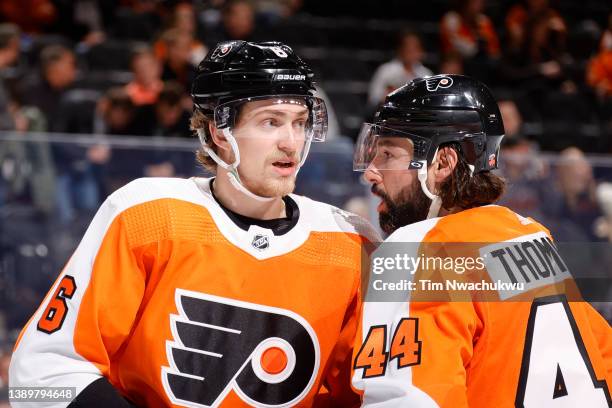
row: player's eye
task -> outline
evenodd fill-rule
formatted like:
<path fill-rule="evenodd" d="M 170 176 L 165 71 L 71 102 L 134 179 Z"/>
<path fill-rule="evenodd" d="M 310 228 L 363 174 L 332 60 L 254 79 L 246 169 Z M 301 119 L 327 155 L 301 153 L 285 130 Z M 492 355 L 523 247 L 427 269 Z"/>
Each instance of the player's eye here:
<path fill-rule="evenodd" d="M 300 120 L 294 121 L 294 127 L 298 129 L 305 129 L 307 121 L 304 119 Z"/>
<path fill-rule="evenodd" d="M 280 124 L 278 120 L 274 118 L 269 118 L 264 120 L 263 120 L 260 125 L 265 128 L 274 128 L 280 126 Z"/>
<path fill-rule="evenodd" d="M 388 149 L 384 149 L 379 153 L 381 153 L 381 157 L 385 159 L 389 159 L 394 157 L 394 156 Z"/>

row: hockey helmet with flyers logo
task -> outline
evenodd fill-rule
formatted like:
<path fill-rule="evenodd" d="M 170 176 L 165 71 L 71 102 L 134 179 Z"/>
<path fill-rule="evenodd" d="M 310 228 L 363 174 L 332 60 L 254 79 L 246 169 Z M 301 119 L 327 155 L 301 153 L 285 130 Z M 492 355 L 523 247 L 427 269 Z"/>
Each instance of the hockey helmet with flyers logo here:
<path fill-rule="evenodd" d="M 404 137 L 410 140 L 413 151 L 413 156 L 408 169 L 418 169 L 431 164 L 439 147 L 444 144 L 455 143 L 460 146 L 460 152 L 475 173 L 496 169 L 499 161 L 499 147 L 504 134 L 503 122 L 496 100 L 486 85 L 471 77 L 459 75 L 437 75 L 428 77 L 415 79 L 388 95 L 375 114 L 373 123 L 366 123 L 363 127 L 357 143 L 354 165 L 355 170 L 366 170 L 373 158 L 376 148 L 383 137 Z"/>
<path fill-rule="evenodd" d="M 279 42 L 263 42 L 230 41 L 220 43 L 202 60 L 197 69 L 197 74 L 192 87 L 192 95 L 195 106 L 205 113 L 212 113 L 216 106 L 230 101 L 247 97 L 252 97 L 272 95 L 293 95 L 314 96 L 315 92 L 314 75 L 310 67 L 288 46 Z"/>

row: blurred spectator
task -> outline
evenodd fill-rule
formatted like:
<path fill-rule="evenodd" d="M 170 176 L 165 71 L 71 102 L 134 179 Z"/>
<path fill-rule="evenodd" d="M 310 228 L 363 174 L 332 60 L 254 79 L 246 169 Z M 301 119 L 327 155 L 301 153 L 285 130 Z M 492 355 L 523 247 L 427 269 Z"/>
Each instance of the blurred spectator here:
<path fill-rule="evenodd" d="M 249 0 L 227 0 L 224 4 L 221 13 L 221 25 L 208 32 L 205 39 L 211 47 L 222 41 L 235 40 L 239 40 L 252 41 L 256 25 L 254 4 Z"/>
<path fill-rule="evenodd" d="M 257 12 L 257 14 L 261 17 L 268 23 L 272 24 L 276 23 L 280 20 L 290 18 L 299 12 L 303 6 L 303 0 L 255 0 Z"/>
<path fill-rule="evenodd" d="M 600 42 L 600 51 L 608 50 L 612 50 L 612 14 L 611 12 L 608 16 L 608 24 L 602 35 Z"/>
<path fill-rule="evenodd" d="M 162 20 L 161 15 L 164 11 L 163 2 L 156 0 L 100 0 L 103 5 L 113 10 L 114 17 L 110 22 L 108 32 L 114 37 L 117 38 L 129 39 L 149 42 L 158 32 Z M 108 3 L 112 4 L 118 2 L 121 7 L 113 6 L 107 6 Z"/>
<path fill-rule="evenodd" d="M 549 6 L 548 0 L 525 0 L 524 3 L 516 4 L 510 9 L 506 18 L 506 27 L 508 35 L 508 47 L 513 52 L 518 52 L 531 45 L 530 54 L 531 58 L 536 59 L 541 59 L 536 55 L 542 52 L 541 47 L 547 45 L 555 49 L 564 48 L 564 43 L 567 29 L 564 21 L 560 14 Z M 533 36 L 541 37 L 545 37 L 546 41 L 541 44 L 530 44 Z"/>
<path fill-rule="evenodd" d="M 255 28 L 255 13 L 253 5 L 249 0 L 228 0 L 222 12 L 222 16 L 223 26 L 228 37 L 228 39 L 235 40 L 247 40 L 253 32 Z"/>
<path fill-rule="evenodd" d="M 539 220 L 543 218 L 540 209 L 547 192 L 547 186 L 551 186 L 550 179 L 547 184 L 544 180 L 548 177 L 548 171 L 539 157 L 539 149 L 536 143 L 528 140 L 523 133 L 523 123 L 521 115 L 514 101 L 510 100 L 500 100 L 498 103 L 504 124 L 505 134 L 500 155 L 501 159 L 501 171 L 507 182 L 507 189 L 499 204 L 505 205 L 524 216 L 530 216 Z"/>
<path fill-rule="evenodd" d="M 504 126 L 505 134 L 505 139 L 511 139 L 520 138 L 522 135 L 523 120 L 519 110 L 515 102 L 511 100 L 500 100 L 498 103 Z"/>
<path fill-rule="evenodd" d="M 483 12 L 485 0 L 459 0 L 456 11 L 450 11 L 445 14 L 442 19 L 440 28 L 442 51 L 444 53 L 454 52 L 461 55 L 465 60 L 484 56 L 491 58 L 497 58 L 500 54 L 499 42 L 493 25 L 491 21 Z"/>
<path fill-rule="evenodd" d="M 604 98 L 612 97 L 612 13 L 610 13 L 608 18 L 609 22 L 607 28 L 602 35 L 600 43 L 600 49 L 598 54 L 593 57 L 589 63 L 587 70 L 587 83 L 594 88 L 598 96 L 603 99 Z"/>
<path fill-rule="evenodd" d="M 15 128 L 14 119 L 10 109 L 10 96 L 4 81 L 4 71 L 16 61 L 19 55 L 19 41 L 20 29 L 14 24 L 8 23 L 4 23 L 0 25 L 0 130 L 6 130 Z"/>
<path fill-rule="evenodd" d="M 548 6 L 548 0 L 528 0 L 526 6 L 520 4 L 515 6 L 510 10 L 506 20 L 506 24 L 509 35 L 509 43 L 504 56 L 504 61 L 501 66 L 502 74 L 511 85 L 520 85 L 525 89 L 545 89 L 559 88 L 568 92 L 575 92 L 575 86 L 570 82 L 566 82 L 566 74 L 563 69 L 567 62 L 566 47 L 566 26 L 559 14 Z"/>
<path fill-rule="evenodd" d="M 121 135 L 144 135 L 149 133 L 148 129 L 138 121 L 136 107 L 125 89 L 118 87 L 113 87 L 108 90 L 98 104 L 94 126 L 94 133 L 98 134 Z"/>
<path fill-rule="evenodd" d="M 396 58 L 378 67 L 374 74 L 370 83 L 368 99 L 370 106 L 375 106 L 382 102 L 387 94 L 403 85 L 407 82 L 415 78 L 432 75 L 432 71 L 425 67 L 422 63 L 424 57 L 424 53 L 419 35 L 411 31 L 405 31 L 400 34 L 396 54 Z"/>
<path fill-rule="evenodd" d="M 30 78 L 26 84 L 24 90 L 24 104 L 38 107 L 43 113 L 47 120 L 49 130 L 53 131 L 56 129 L 54 126 L 57 122 L 61 99 L 66 92 L 71 87 L 75 80 L 77 75 L 77 70 L 75 56 L 71 50 L 61 45 L 49 45 L 42 50 L 40 56 L 41 74 Z"/>
<path fill-rule="evenodd" d="M 155 119 L 156 126 L 152 133 L 153 136 L 176 137 L 191 137 L 191 132 L 189 128 L 189 120 L 190 114 L 183 108 L 182 101 L 185 93 L 181 85 L 175 82 L 165 83 L 155 106 Z"/>
<path fill-rule="evenodd" d="M 159 94 L 163 87 L 163 83 L 161 80 L 161 65 L 153 53 L 149 48 L 139 48 L 133 54 L 131 61 L 131 68 L 134 75 L 132 81 L 126 85 L 126 91 L 134 105 L 138 106 L 143 105 L 151 105 L 156 102 Z"/>
<path fill-rule="evenodd" d="M 597 236 L 612 243 L 612 183 L 608 182 L 602 182 L 597 187 L 596 194 L 598 202 L 603 212 L 604 216 L 597 222 L 596 232 Z"/>
<path fill-rule="evenodd" d="M 7 140 L 0 143 L 0 162 L 2 166 L 0 173 L 0 184 L 4 184 L 4 191 L 0 200 L 0 204 L 8 203 L 17 204 L 23 208 L 30 208 L 35 210 L 37 214 L 50 215 L 54 209 L 55 181 L 55 171 L 50 144 L 44 141 L 14 140 Z M 31 132 L 46 132 L 46 119 L 37 107 L 20 106 L 16 98 L 11 105 L 11 109 L 14 119 L 16 133 Z"/>
<path fill-rule="evenodd" d="M 587 70 L 587 83 L 592 87 L 593 87 L 597 94 L 601 98 L 612 97 L 612 48 L 600 51 L 597 55 L 596 54 L 589 63 Z"/>
<path fill-rule="evenodd" d="M 36 34 L 45 32 L 53 23 L 57 17 L 57 11 L 53 1 L 49 0 L 2 0 L 0 3 L 0 16 L 3 20 L 12 22 L 16 24 L 25 32 L 31 34 Z"/>
<path fill-rule="evenodd" d="M 596 186 L 592 167 L 582 151 L 575 147 L 569 147 L 560 153 L 556 168 L 556 178 L 559 198 L 555 199 L 550 195 L 546 200 L 547 205 L 542 206 L 547 215 L 557 219 L 560 224 L 573 224 L 577 227 L 577 232 L 572 232 L 572 236 L 562 235 L 557 239 L 561 241 L 595 241 L 600 240 L 595 233 L 596 221 L 602 214 L 596 199 Z"/>
<path fill-rule="evenodd" d="M 104 41 L 106 37 L 106 24 L 113 20 L 119 0 L 78 0 L 74 1 L 60 0 L 54 1 L 58 16 L 53 27 L 54 31 L 67 37 L 74 43 L 79 43 L 84 47 L 91 47 Z"/>
<path fill-rule="evenodd" d="M 105 144 L 99 144 L 75 151 L 70 150 L 69 162 L 61 162 L 56 158 L 58 175 L 55 199 L 60 222 L 69 223 L 78 215 L 77 211 L 84 211 L 89 214 L 97 209 L 100 203 L 101 191 L 103 187 L 103 176 L 104 166 L 110 158 L 110 149 Z"/>
<path fill-rule="evenodd" d="M 65 222 L 70 222 L 78 215 L 77 211 L 93 211 L 98 207 L 104 186 L 106 166 L 111 156 L 110 148 L 104 143 L 89 144 L 84 148 L 78 145 L 68 145 L 61 148 L 57 147 L 55 153 L 58 175 L 56 200 L 60 221 Z M 101 134 L 132 135 L 147 134 L 147 129 L 136 120 L 136 109 L 124 88 L 116 87 L 108 90 L 98 104 L 96 115 L 93 126 L 94 133 Z"/>
<path fill-rule="evenodd" d="M 438 74 L 452 74 L 463 75 L 464 73 L 463 59 L 458 54 L 454 53 L 447 53 L 442 56 L 440 60 Z"/>
<path fill-rule="evenodd" d="M 189 127 L 189 122 L 190 114 L 184 109 L 182 101 L 184 97 L 185 93 L 181 85 L 171 81 L 164 84 L 163 90 L 160 92 L 158 100 L 154 107 L 151 122 L 155 124 L 151 132 L 152 136 L 179 138 L 190 138 L 193 136 Z M 181 161 L 182 155 L 177 152 L 170 152 L 163 150 L 151 150 L 144 159 L 144 175 L 151 177 L 170 177 L 175 175 L 177 168 L 188 170 L 191 166 L 182 165 Z"/>
<path fill-rule="evenodd" d="M 195 67 L 192 63 L 191 56 L 193 38 L 188 34 L 177 29 L 170 29 L 162 34 L 162 40 L 166 46 L 167 54 L 164 60 L 162 75 L 162 80 L 166 81 L 171 80 L 175 80 L 182 84 L 187 93 L 190 91 L 192 81 L 195 77 Z"/>
<path fill-rule="evenodd" d="M 523 216 L 529 216 L 539 220 L 543 220 L 542 204 L 550 192 L 551 179 L 547 175 L 546 169 L 539 157 L 539 150 L 537 144 L 520 135 L 510 139 L 504 139 L 500 155 L 502 162 L 501 171 L 507 183 L 507 189 L 499 204 L 507 206 Z"/>
<path fill-rule="evenodd" d="M 0 192 L 0 203 L 7 202 L 33 204 L 36 209 L 47 214 L 51 211 L 53 204 L 54 173 L 49 145 L 43 142 L 39 143 L 13 140 L 0 143 L 0 161 L 2 168 L 0 179 L 4 185 L 3 192 Z M 29 131 L 38 132 L 43 132 L 47 130 L 46 120 L 40 110 L 35 107 L 27 106 L 22 106 L 22 98 L 15 86 L 9 91 L 4 82 L 4 74 L 17 60 L 19 56 L 19 40 L 20 30 L 16 25 L 9 23 L 0 24 L 0 130 L 6 130 L 10 129 L 20 133 Z"/>
<path fill-rule="evenodd" d="M 191 38 L 191 43 L 190 60 L 192 65 L 197 66 L 207 53 L 207 47 L 198 40 L 197 20 L 193 9 L 193 5 L 189 3 L 178 3 L 175 7 L 171 15 L 168 29 L 175 29 L 187 35 Z M 161 60 L 165 59 L 168 52 L 166 42 L 162 40 L 158 40 L 154 47 L 156 56 Z"/>

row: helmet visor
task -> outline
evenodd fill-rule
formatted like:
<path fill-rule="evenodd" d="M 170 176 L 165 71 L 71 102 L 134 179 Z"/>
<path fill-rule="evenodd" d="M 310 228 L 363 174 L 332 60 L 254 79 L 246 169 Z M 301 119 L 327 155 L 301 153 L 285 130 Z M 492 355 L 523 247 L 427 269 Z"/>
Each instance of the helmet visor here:
<path fill-rule="evenodd" d="M 362 127 L 355 149 L 353 164 L 354 171 L 365 171 L 371 167 L 380 170 L 415 170 L 420 168 L 424 165 L 423 161 L 427 159 L 427 155 L 430 145 L 430 139 L 383 126 L 366 123 Z"/>
<path fill-rule="evenodd" d="M 237 138 L 271 138 L 275 139 L 288 138 L 293 138 L 297 141 L 318 142 L 324 141 L 327 132 L 328 120 L 325 103 L 321 98 L 302 95 L 273 95 L 269 96 L 248 97 L 227 102 L 216 107 L 214 111 L 215 126 L 219 129 L 228 129 Z"/>

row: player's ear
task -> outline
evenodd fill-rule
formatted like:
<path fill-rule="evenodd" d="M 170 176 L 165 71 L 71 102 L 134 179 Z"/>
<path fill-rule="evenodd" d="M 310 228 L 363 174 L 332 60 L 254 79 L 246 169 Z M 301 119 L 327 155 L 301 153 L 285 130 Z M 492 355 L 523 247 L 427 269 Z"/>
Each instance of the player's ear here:
<path fill-rule="evenodd" d="M 451 176 L 457 165 L 459 159 L 456 150 L 450 147 L 443 147 L 437 152 L 434 163 L 434 172 L 435 182 L 437 183 L 441 182 L 447 178 Z"/>
<path fill-rule="evenodd" d="M 212 121 L 208 123 L 209 128 L 209 132 L 211 136 L 213 143 L 221 149 L 226 151 L 230 151 L 231 149 L 230 145 L 222 131 L 217 128 Z"/>

